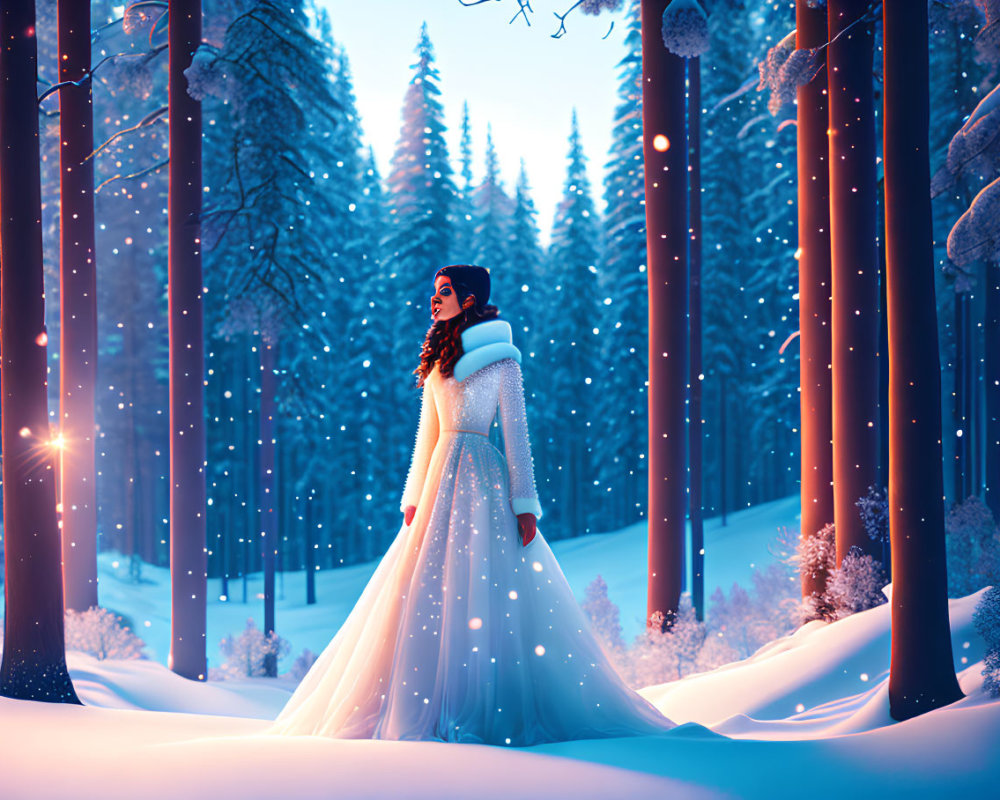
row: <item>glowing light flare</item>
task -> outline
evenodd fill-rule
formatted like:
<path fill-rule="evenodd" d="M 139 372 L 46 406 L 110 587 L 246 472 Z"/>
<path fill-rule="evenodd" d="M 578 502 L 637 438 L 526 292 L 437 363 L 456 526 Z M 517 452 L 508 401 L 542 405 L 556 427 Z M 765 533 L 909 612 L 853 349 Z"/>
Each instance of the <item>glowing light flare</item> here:
<path fill-rule="evenodd" d="M 653 139 L 653 149 L 659 152 L 666 152 L 670 147 L 670 141 L 666 135 L 662 134 L 656 134 Z"/>
<path fill-rule="evenodd" d="M 19 435 L 23 438 L 28 438 L 31 434 L 31 430 L 27 427 L 22 427 L 19 431 Z"/>
<path fill-rule="evenodd" d="M 545 653 L 545 649 L 543 645 L 539 644 L 534 649 L 535 654 L 538 656 L 543 656 Z"/>
<path fill-rule="evenodd" d="M 469 630 L 478 630 L 482 628 L 483 622 L 481 618 L 477 617 L 469 618 L 468 624 Z"/>
<path fill-rule="evenodd" d="M 43 330 L 35 339 L 36 345 L 43 347 L 48 344 L 48 340 L 47 333 Z"/>
<path fill-rule="evenodd" d="M 518 595 L 516 590 L 511 590 L 508 594 L 509 599 L 514 600 L 518 599 Z"/>
<path fill-rule="evenodd" d="M 532 568 L 537 572 L 541 572 L 543 569 L 543 567 L 541 563 L 535 560 L 532 564 Z"/>

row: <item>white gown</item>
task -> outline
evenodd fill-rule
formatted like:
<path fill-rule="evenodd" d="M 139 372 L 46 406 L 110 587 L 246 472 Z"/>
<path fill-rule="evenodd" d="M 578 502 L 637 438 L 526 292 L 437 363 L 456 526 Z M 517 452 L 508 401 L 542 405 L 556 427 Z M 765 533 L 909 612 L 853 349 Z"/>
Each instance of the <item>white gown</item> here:
<path fill-rule="evenodd" d="M 425 381 L 417 441 L 401 505 L 418 509 L 411 525 L 400 529 L 346 621 L 310 670 L 277 719 L 273 732 L 351 738 L 454 741 L 519 746 L 562 740 L 661 733 L 674 724 L 624 684 L 594 636 L 550 548 L 540 532 L 526 548 L 521 543 L 515 513 L 540 513 L 534 483 L 520 366 L 514 358 L 502 358 L 479 369 L 462 381 L 441 377 L 436 365 Z M 486 437 L 499 405 L 507 460 Z"/>

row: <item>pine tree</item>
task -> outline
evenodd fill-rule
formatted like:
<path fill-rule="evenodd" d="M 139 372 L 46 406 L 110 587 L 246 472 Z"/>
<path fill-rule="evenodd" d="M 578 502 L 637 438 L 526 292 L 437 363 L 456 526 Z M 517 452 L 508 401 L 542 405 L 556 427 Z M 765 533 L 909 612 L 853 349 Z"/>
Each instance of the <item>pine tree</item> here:
<path fill-rule="evenodd" d="M 395 318 L 392 357 L 385 366 L 385 379 L 393 391 L 395 412 L 387 421 L 392 439 L 389 462 L 396 465 L 400 476 L 404 473 L 413 439 L 419 403 L 412 372 L 417 364 L 424 335 L 430 324 L 429 299 L 432 289 L 432 279 L 436 270 L 447 263 L 454 241 L 451 220 L 455 191 L 446 143 L 443 108 L 440 100 L 439 75 L 434 62 L 433 50 L 426 24 L 422 26 L 416 50 L 418 57 L 412 78 L 405 94 L 402 115 L 403 122 L 387 180 L 389 215 L 385 252 L 390 281 L 387 298 Z"/>
<path fill-rule="evenodd" d="M 617 422 L 608 429 L 602 448 L 606 454 L 598 474 L 602 511 L 602 528 L 613 530 L 636 521 L 646 506 L 647 485 L 646 462 L 641 444 L 647 440 L 648 302 L 646 279 L 646 232 L 642 143 L 641 37 L 638 0 L 633 0 L 628 13 L 629 27 L 625 37 L 626 54 L 619 63 L 619 103 L 616 108 L 603 194 L 607 205 L 604 221 L 604 248 L 601 291 L 603 311 L 601 327 L 604 332 L 601 360 L 607 369 L 599 417 Z"/>
<path fill-rule="evenodd" d="M 452 210 L 453 228 L 452 262 L 461 264 L 474 263 L 473 254 L 476 250 L 474 209 L 473 202 L 475 191 L 473 183 L 472 163 L 473 159 L 471 125 L 467 100 L 463 105 L 460 146 L 460 173 L 461 183 L 457 186 Z"/>
<path fill-rule="evenodd" d="M 474 194 L 475 216 L 474 241 L 472 252 L 475 254 L 473 263 L 502 271 L 507 263 L 506 245 L 509 238 L 508 225 L 511 216 L 513 202 L 504 190 L 500 179 L 498 159 L 492 137 L 491 130 L 488 126 L 484 178 Z"/>
<path fill-rule="evenodd" d="M 547 261 L 545 286 L 548 296 L 540 349 L 545 348 L 544 359 L 551 377 L 544 388 L 547 435 L 541 444 L 545 474 L 556 483 L 557 498 L 549 498 L 555 519 L 548 524 L 562 536 L 577 536 L 593 530 L 593 515 L 596 509 L 592 488 L 596 475 L 596 449 L 599 421 L 595 415 L 599 381 L 603 374 L 600 358 L 599 224 L 586 171 L 586 161 L 574 111 L 571 128 L 568 171 L 562 199 L 557 207 Z"/>

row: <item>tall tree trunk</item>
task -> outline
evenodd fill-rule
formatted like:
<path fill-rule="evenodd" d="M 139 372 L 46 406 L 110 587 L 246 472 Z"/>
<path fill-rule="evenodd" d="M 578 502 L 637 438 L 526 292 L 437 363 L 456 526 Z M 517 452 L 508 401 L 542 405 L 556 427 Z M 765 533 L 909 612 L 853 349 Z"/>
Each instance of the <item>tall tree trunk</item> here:
<path fill-rule="evenodd" d="M 260 349 L 261 393 L 259 427 L 259 486 L 260 538 L 264 585 L 264 634 L 268 635 L 275 632 L 275 573 L 277 550 L 279 542 L 277 496 L 275 474 L 275 426 L 276 415 L 274 367 L 275 363 L 275 345 L 261 337 Z M 277 677 L 277 658 L 272 652 L 265 657 L 264 668 L 267 677 Z"/>
<path fill-rule="evenodd" d="M 727 499 L 727 409 L 726 379 L 724 374 L 719 375 L 719 408 L 720 430 L 719 440 L 720 456 L 720 477 L 719 481 L 720 491 L 720 504 L 721 524 L 724 528 L 727 524 L 727 514 L 728 510 Z"/>
<path fill-rule="evenodd" d="M 996 519 L 1000 520 L 1000 267 L 996 262 L 987 263 L 985 281 L 985 310 L 984 321 L 985 445 L 984 450 L 985 472 L 985 500 Z"/>
<path fill-rule="evenodd" d="M 687 60 L 688 79 L 689 170 L 690 286 L 689 315 L 690 355 L 689 378 L 690 391 L 689 414 L 690 512 L 692 577 L 691 591 L 693 604 L 698 620 L 704 620 L 704 576 L 703 457 L 702 390 L 703 386 L 701 273 L 702 259 L 701 154 L 701 112 L 700 57 Z"/>
<path fill-rule="evenodd" d="M 832 277 L 832 401 L 834 516 L 836 531 L 836 564 L 840 564 L 853 545 L 878 557 L 860 518 L 856 503 L 876 481 L 878 453 L 878 360 L 878 268 L 876 246 L 876 154 L 872 79 L 873 33 L 871 21 L 858 22 L 869 10 L 870 0 L 828 0 L 829 44 L 827 62 L 829 89 L 829 153 Z"/>
<path fill-rule="evenodd" d="M 968 497 L 966 478 L 968 463 L 968 421 L 966 417 L 966 391 L 967 383 L 965 376 L 968 366 L 967 339 L 968 293 L 956 291 L 954 297 L 954 328 L 955 348 L 953 394 L 955 427 L 954 441 L 953 482 L 953 503 L 958 504 Z"/>
<path fill-rule="evenodd" d="M 656 611 L 663 612 L 666 624 L 671 624 L 679 604 L 684 566 L 683 551 L 686 528 L 686 471 L 685 386 L 687 382 L 688 329 L 687 196 L 687 137 L 685 113 L 685 60 L 665 50 L 660 23 L 669 0 L 641 0 L 643 93 L 642 106 L 648 290 L 649 294 L 649 430 L 648 567 L 647 618 Z"/>
<path fill-rule="evenodd" d="M 34 0 L 8 0 L 0 8 L 0 121 L 0 279 L 0 402 L 5 563 L 5 624 L 0 676 L 0 696 L 52 702 L 79 703 L 65 664 L 63 591 L 60 566 L 60 539 L 56 515 L 55 474 L 47 408 L 46 371 L 39 136 L 36 86 L 37 50 Z"/>
<path fill-rule="evenodd" d="M 883 7 L 884 53 L 884 137 L 890 361 L 890 472 L 889 497 L 893 576 L 889 691 L 890 713 L 894 719 L 904 720 L 961 698 L 954 670 L 948 612 L 945 555 L 941 437 L 940 370 L 936 319 L 928 133 L 929 121 L 928 6 L 905 0 L 885 0 Z"/>
<path fill-rule="evenodd" d="M 797 130 L 800 368 L 801 494 L 801 538 L 811 538 L 834 519 L 832 431 L 831 358 L 831 280 L 828 111 L 826 70 L 821 70 L 812 81 L 797 89 Z M 808 0 L 797 0 L 796 7 L 796 48 L 815 48 L 828 42 L 826 9 L 810 6 Z M 802 597 L 825 592 L 826 572 L 805 570 L 801 574 Z"/>
<path fill-rule="evenodd" d="M 93 161 L 86 158 L 93 149 L 92 82 L 88 79 L 79 86 L 65 86 L 59 91 L 60 124 L 60 431 L 64 444 L 61 454 L 62 547 L 65 608 L 82 611 L 98 604 L 95 444 L 95 396 L 97 339 Z M 58 3 L 59 81 L 79 81 L 89 74 L 91 63 L 90 3 L 62 0 Z"/>
<path fill-rule="evenodd" d="M 316 535 L 315 531 L 316 519 L 315 507 L 317 502 L 315 491 L 310 489 L 308 497 L 305 502 L 305 549 L 304 560 L 306 575 L 306 605 L 316 604 L 316 582 L 315 577 L 317 560 L 316 555 Z"/>
<path fill-rule="evenodd" d="M 171 669 L 185 678 L 206 680 L 206 504 L 204 400 L 204 344 L 200 221 L 202 188 L 201 105 L 188 94 L 185 73 L 201 40 L 201 5 L 199 0 L 172 0 L 169 6 L 169 151 L 168 252 L 170 427 L 170 559 L 172 594 Z"/>

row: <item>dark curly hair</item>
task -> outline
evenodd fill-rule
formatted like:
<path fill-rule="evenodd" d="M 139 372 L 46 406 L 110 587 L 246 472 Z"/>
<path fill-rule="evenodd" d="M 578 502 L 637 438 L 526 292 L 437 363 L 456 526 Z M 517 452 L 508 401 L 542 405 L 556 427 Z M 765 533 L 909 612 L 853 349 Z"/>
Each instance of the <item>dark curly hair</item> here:
<path fill-rule="evenodd" d="M 464 353 L 461 337 L 462 332 L 473 325 L 497 318 L 500 312 L 496 306 L 481 302 L 475 297 L 475 303 L 466 304 L 472 294 L 450 267 L 442 267 L 435 275 L 435 279 L 442 275 L 450 278 L 463 310 L 453 318 L 433 322 L 425 336 L 420 355 L 420 365 L 412 371 L 417 377 L 416 387 L 421 388 L 436 363 L 443 378 L 453 376 L 454 366 Z M 462 267 L 469 265 L 452 265 Z"/>

